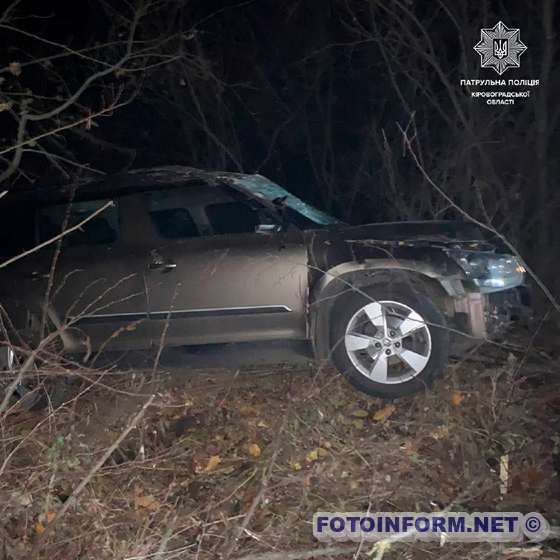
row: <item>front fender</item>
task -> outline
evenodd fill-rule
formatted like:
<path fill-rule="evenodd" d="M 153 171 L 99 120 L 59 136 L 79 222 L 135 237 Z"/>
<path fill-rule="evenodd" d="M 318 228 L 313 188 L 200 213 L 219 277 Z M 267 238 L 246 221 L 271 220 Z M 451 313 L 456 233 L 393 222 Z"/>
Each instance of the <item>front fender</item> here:
<path fill-rule="evenodd" d="M 349 290 L 359 291 L 363 288 L 377 283 L 394 281 L 396 275 L 408 282 L 416 283 L 420 282 L 438 297 L 448 302 L 467 296 L 463 283 L 464 277 L 459 274 L 446 275 L 436 267 L 426 262 L 411 260 L 377 259 L 366 259 L 359 262 L 345 262 L 337 265 L 325 272 L 312 288 L 310 294 L 309 327 L 309 336 L 313 345 L 315 356 L 319 359 L 328 359 L 330 351 L 330 316 L 333 304 L 339 294 Z M 449 314 L 454 312 L 451 306 L 448 310 Z"/>

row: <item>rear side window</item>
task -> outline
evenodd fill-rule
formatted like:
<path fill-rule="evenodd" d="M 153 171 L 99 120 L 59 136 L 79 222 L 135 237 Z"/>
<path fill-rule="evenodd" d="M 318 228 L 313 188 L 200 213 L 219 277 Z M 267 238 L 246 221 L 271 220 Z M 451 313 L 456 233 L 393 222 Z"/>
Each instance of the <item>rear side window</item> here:
<path fill-rule="evenodd" d="M 64 226 L 65 218 L 68 212 L 67 230 L 84 220 L 109 202 L 113 202 L 113 204 L 89 220 L 83 226 L 63 237 L 63 245 L 68 246 L 99 245 L 113 244 L 119 237 L 119 229 L 118 209 L 115 202 L 108 199 L 103 200 L 83 201 L 44 207 L 39 211 L 39 233 L 41 240 L 47 240 L 61 233 Z"/>
<path fill-rule="evenodd" d="M 233 201 L 208 205 L 205 209 L 206 215 L 213 231 L 216 234 L 254 233 L 256 228 L 260 222 L 258 212 L 243 202 Z"/>
<path fill-rule="evenodd" d="M 155 191 L 147 194 L 149 198 L 148 210 L 152 221 L 161 237 L 167 239 L 177 239 L 199 237 L 199 231 L 195 222 L 188 208 L 185 207 L 185 202 L 180 191 Z"/>

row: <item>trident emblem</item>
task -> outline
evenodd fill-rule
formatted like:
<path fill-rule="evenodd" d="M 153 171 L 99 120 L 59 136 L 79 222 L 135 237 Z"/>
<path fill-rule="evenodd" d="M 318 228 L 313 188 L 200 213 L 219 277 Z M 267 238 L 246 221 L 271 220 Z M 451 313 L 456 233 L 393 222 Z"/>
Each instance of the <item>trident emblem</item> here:
<path fill-rule="evenodd" d="M 494 52 L 494 56 L 499 59 L 502 59 L 508 56 L 508 39 L 494 39 L 493 42 Z"/>

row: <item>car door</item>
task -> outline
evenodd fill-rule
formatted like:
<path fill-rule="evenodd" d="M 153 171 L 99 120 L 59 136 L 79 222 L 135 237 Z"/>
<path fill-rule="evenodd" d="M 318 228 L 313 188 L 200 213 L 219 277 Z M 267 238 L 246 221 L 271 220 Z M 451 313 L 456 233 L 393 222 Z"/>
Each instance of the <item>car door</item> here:
<path fill-rule="evenodd" d="M 307 253 L 300 230 L 278 231 L 269 214 L 264 219 L 267 223 L 260 234 L 256 230 L 266 210 L 255 206 L 256 202 L 240 199 L 240 195 L 225 187 L 207 185 L 191 186 L 144 193 L 144 201 L 154 229 L 154 241 L 149 258 L 147 280 L 149 315 L 156 332 L 161 334 L 166 328 L 165 341 L 169 345 L 306 338 Z"/>
<path fill-rule="evenodd" d="M 52 286 L 49 299 L 51 308 L 60 321 L 68 324 L 67 332 L 74 341 L 80 341 L 82 348 L 91 350 L 144 348 L 149 346 L 152 331 L 147 318 L 147 304 L 144 277 L 145 255 L 135 242 L 139 236 L 131 225 L 138 225 L 131 197 L 107 198 L 44 206 L 39 210 L 38 225 L 41 240 L 49 239 L 61 232 L 66 215 L 68 229 L 90 217 L 101 209 L 105 208 L 79 228 L 65 236 L 55 265 Z M 44 297 L 53 260 L 53 250 L 43 253 L 41 261 L 35 262 L 34 272 L 36 283 L 41 284 L 40 297 Z M 38 294 L 37 285 L 33 291 Z"/>

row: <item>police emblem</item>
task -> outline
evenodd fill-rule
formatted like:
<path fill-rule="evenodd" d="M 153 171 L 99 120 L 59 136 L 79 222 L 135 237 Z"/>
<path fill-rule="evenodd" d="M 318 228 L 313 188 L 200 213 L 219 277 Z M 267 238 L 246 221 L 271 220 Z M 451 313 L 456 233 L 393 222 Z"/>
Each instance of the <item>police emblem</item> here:
<path fill-rule="evenodd" d="M 520 30 L 507 28 L 500 20 L 493 28 L 485 28 L 481 29 L 481 40 L 475 45 L 474 50 L 481 56 L 481 68 L 493 68 L 500 76 L 509 68 L 520 66 L 520 57 L 527 48 L 521 41 L 519 37 Z"/>

